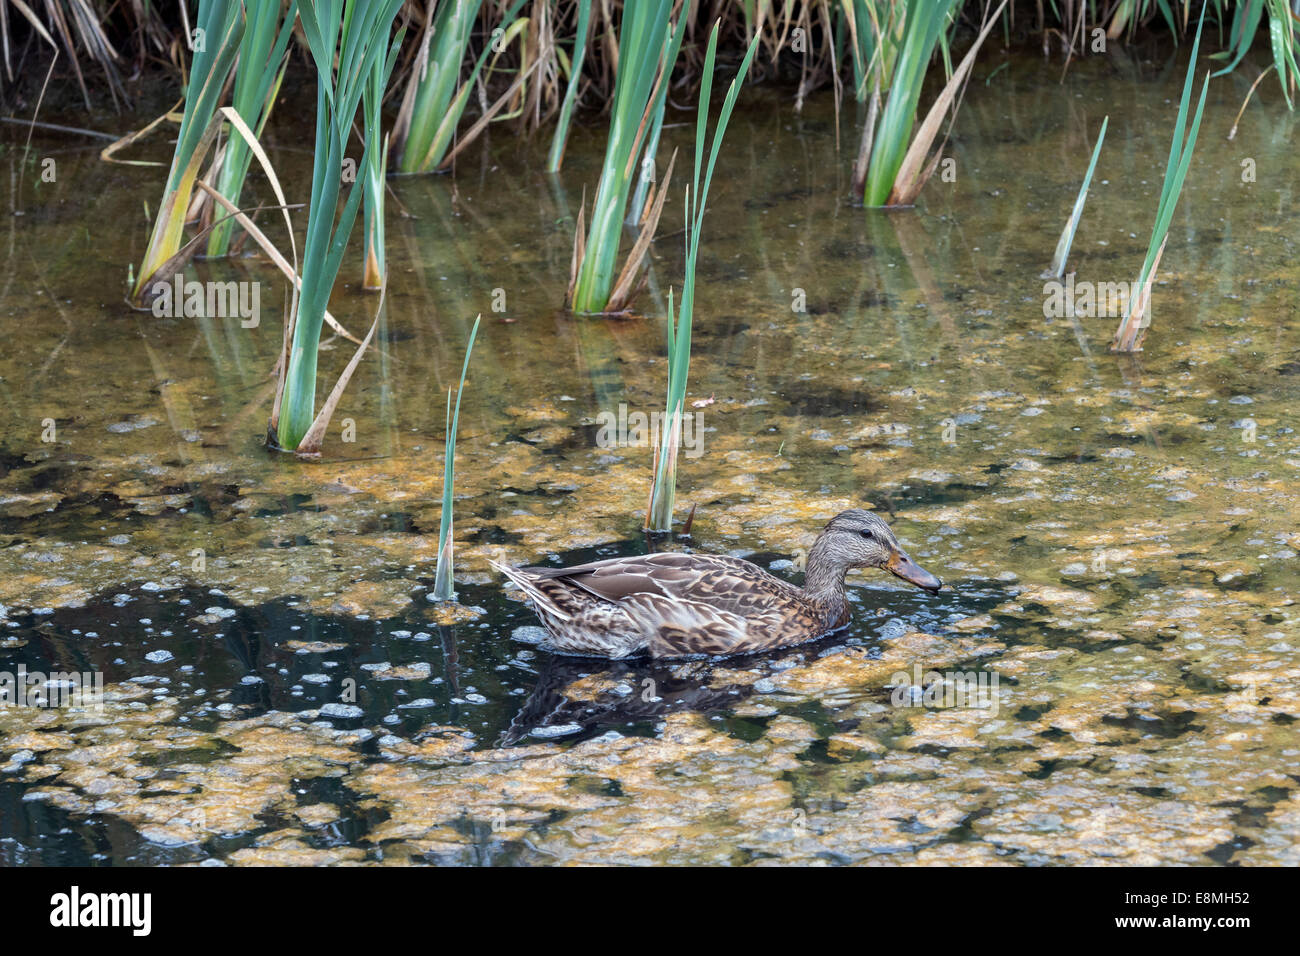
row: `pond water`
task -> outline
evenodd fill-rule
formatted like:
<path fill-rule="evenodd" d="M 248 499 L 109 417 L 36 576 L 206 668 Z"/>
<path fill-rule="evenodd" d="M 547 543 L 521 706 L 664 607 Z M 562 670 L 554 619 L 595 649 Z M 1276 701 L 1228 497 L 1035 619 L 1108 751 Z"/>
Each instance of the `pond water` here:
<path fill-rule="evenodd" d="M 1060 64 L 990 55 L 972 82 L 949 147 L 954 177 L 929 183 L 916 210 L 864 211 L 846 201 L 855 112 L 820 95 L 796 115 L 787 91 L 748 87 L 728 134 L 703 238 L 690 390 L 700 453 L 681 464 L 678 507 L 697 507 L 690 540 L 647 541 L 639 532 L 651 451 L 600 442 L 599 414 L 662 409 L 666 294 L 682 280 L 680 180 L 674 184 L 638 318 L 575 318 L 562 310 L 575 214 L 599 172 L 604 124 L 588 116 L 557 182 L 539 173 L 548 143 L 496 133 L 465 154 L 455 176 L 393 179 L 389 229 L 390 285 L 378 343 L 345 393 L 318 464 L 263 450 L 285 284 L 261 257 L 194 264 L 190 278 L 260 281 L 262 320 L 157 318 L 122 304 L 128 263 L 139 263 L 162 171 L 100 162 L 97 145 L 37 133 L 24 160 L 24 132 L 4 129 L 5 269 L 0 305 L 0 672 L 100 674 L 103 698 L 94 708 L 0 707 L 0 863 L 1091 863 L 1294 864 L 1300 861 L 1297 590 L 1300 358 L 1296 310 L 1297 125 L 1273 84 L 1263 83 L 1234 140 L 1225 138 L 1249 83 L 1243 70 L 1213 81 L 1199 143 L 1163 261 L 1145 352 L 1112 356 L 1113 317 L 1044 317 L 1044 271 L 1105 115 L 1111 123 L 1071 261 L 1078 283 L 1135 280 L 1158 199 L 1184 61 L 1116 53 L 1076 63 L 1059 85 Z M 931 596 L 874 572 L 850 575 L 854 624 L 823 641 L 771 655 L 717 660 L 605 662 L 557 657 L 537 645 L 536 617 L 500 585 L 487 560 L 558 564 L 661 547 L 739 554 L 798 582 L 799 559 L 829 516 L 851 505 L 877 509 L 917 560 L 951 586 Z M 428 601 L 437 546 L 445 405 L 476 313 L 484 316 L 462 406 L 456 489 L 457 608 Z M 291 100 L 266 139 L 293 202 L 307 193 L 309 131 Z M 331 310 L 354 332 L 367 328 L 377 300 L 359 292 L 360 254 L 350 259 Z M 929 673 L 977 678 L 992 694 L 975 702 L 925 696 Z M 664 144 L 689 152 L 694 124 L 675 114 Z M 352 352 L 338 339 L 321 354 L 330 381 Z M 55 182 L 39 181 L 43 158 L 56 160 Z M 166 159 L 161 138 L 136 156 Z"/>

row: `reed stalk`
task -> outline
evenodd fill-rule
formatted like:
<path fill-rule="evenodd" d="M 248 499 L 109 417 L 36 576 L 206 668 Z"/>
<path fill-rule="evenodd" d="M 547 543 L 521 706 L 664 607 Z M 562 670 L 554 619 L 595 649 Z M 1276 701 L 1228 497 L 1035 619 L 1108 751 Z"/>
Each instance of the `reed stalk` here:
<path fill-rule="evenodd" d="M 339 212 L 346 145 L 366 84 L 372 82 L 375 60 L 383 60 L 384 81 L 390 75 L 400 46 L 401 35 L 388 43 L 392 23 L 404 0 L 301 0 L 300 17 L 318 77 L 315 148 L 312 186 L 303 255 L 301 289 L 292 318 L 292 345 L 286 357 L 281 402 L 272 419 L 277 441 L 282 449 L 299 449 L 315 419 L 317 349 L 325 312 L 365 189 L 351 189 Z M 365 169 L 371 151 L 381 144 L 368 142 L 359 168 Z"/>
<path fill-rule="evenodd" d="M 1058 279 L 1063 277 L 1070 249 L 1079 224 L 1096 165 L 1105 136 L 1108 124 L 1108 115 L 1103 121 L 1087 170 L 1070 215 L 1058 241 L 1051 266 L 1045 276 Z"/>
<path fill-rule="evenodd" d="M 1119 0 L 1107 33 L 1108 39 L 1116 39 L 1126 32 L 1131 35 L 1138 25 L 1151 18 L 1154 14 L 1158 10 L 1171 32 L 1177 37 L 1179 30 L 1178 22 L 1169 0 Z"/>
<path fill-rule="evenodd" d="M 893 70 L 888 76 L 888 96 L 871 133 L 873 143 L 866 172 L 862 202 L 868 206 L 883 206 L 887 204 L 899 173 L 915 122 L 918 104 L 928 64 L 958 0 L 899 0 L 895 7 L 895 17 L 901 17 L 901 38 Z"/>
<path fill-rule="evenodd" d="M 792 30 L 797 25 L 820 51 L 802 50 L 801 81 L 794 95 L 796 104 L 817 84 L 838 85 L 846 75 L 860 101 L 866 100 L 883 72 L 882 90 L 888 90 L 901 20 L 894 13 L 909 0 L 723 0 L 712 3 L 687 3 L 682 8 L 692 38 L 716 15 L 723 17 L 723 44 L 762 35 L 762 47 L 774 58 L 791 53 Z M 24 62 L 23 42 L 34 36 L 73 73 L 89 108 L 91 101 L 84 66 L 102 66 L 115 106 L 128 102 L 119 67 L 124 59 L 133 58 L 137 68 L 160 58 L 181 75 L 192 24 L 184 6 L 117 0 L 0 0 L 0 14 L 7 9 L 18 16 L 0 15 L 0 45 L 5 53 L 5 80 L 13 81 L 15 65 Z M 514 97 L 520 127 L 531 133 L 544 113 L 558 111 L 565 94 L 555 88 L 565 74 L 603 99 L 610 94 L 615 76 L 616 39 L 606 44 L 605 33 L 614 31 L 622 3 L 600 3 L 591 8 L 585 63 L 576 72 L 550 36 L 550 22 L 574 22 L 587 0 L 533 0 L 536 22 L 517 61 L 524 70 L 541 61 L 540 81 L 525 103 Z M 1050 36 L 1058 37 L 1069 58 L 1095 50 L 1089 36 L 1096 27 L 1106 27 L 1112 39 L 1144 29 L 1169 33 L 1176 42 L 1188 30 L 1193 10 L 1207 0 L 1016 0 L 1005 24 L 1046 42 Z M 1297 79 L 1291 66 L 1295 56 L 1295 0 L 1210 0 L 1209 21 L 1218 18 L 1235 68 L 1261 30 L 1267 34 L 1285 93 L 1293 95 Z M 479 1 L 478 23 L 500 25 L 512 0 L 493 0 L 485 7 Z M 427 28 L 412 35 L 403 63 L 421 55 Z M 479 57 L 465 45 L 454 69 L 463 76 Z M 430 16 L 468 0 L 444 0 L 424 5 Z M 961 0 L 963 10 L 972 15 L 987 1 Z M 701 56 L 692 48 L 689 65 L 698 68 Z"/>
<path fill-rule="evenodd" d="M 1132 288 L 1123 318 L 1111 344 L 1112 351 L 1130 352 L 1140 350 L 1150 324 L 1150 297 L 1157 267 L 1166 245 L 1173 215 L 1186 178 L 1203 114 L 1210 76 L 1206 76 L 1194 114 L 1189 111 L 1197 57 L 1204 19 L 1203 6 L 1184 84 L 1153 229 L 1147 252 L 1137 281 Z"/>
<path fill-rule="evenodd" d="M 364 255 L 362 289 L 375 292 L 383 287 L 387 275 L 385 248 L 385 199 L 388 145 L 388 138 L 382 131 L 382 106 L 387 79 L 384 61 L 376 59 L 363 92 L 364 135 L 368 147 L 382 143 L 381 148 L 367 148 L 365 166 L 362 172 L 364 195 L 363 215 Z"/>
<path fill-rule="evenodd" d="M 488 52 L 486 48 L 475 63 L 468 81 L 458 89 L 461 64 L 465 57 L 481 0 L 447 0 L 439 4 L 427 26 L 410 80 L 398 125 L 399 170 L 404 173 L 429 172 L 438 167 L 449 145 L 457 123 L 468 99 L 469 90 L 482 68 Z"/>
<path fill-rule="evenodd" d="M 161 269 L 173 260 L 181 248 L 186 218 L 194 188 L 209 141 L 208 133 L 245 28 L 240 0 L 200 0 L 197 18 L 190 78 L 186 86 L 184 111 L 162 201 L 158 208 L 148 245 L 131 294 L 133 303 L 142 304 Z"/>
<path fill-rule="evenodd" d="M 450 387 L 447 396 L 447 412 L 444 451 L 444 470 L 438 553 L 433 596 L 437 601 L 448 601 L 454 599 L 453 536 L 454 477 L 455 451 L 460 409 L 467 370 L 481 319 L 481 314 L 476 319 L 471 331 L 464 358 L 453 413 Z"/>
<path fill-rule="evenodd" d="M 903 21 L 885 31 L 889 35 L 900 29 L 901 42 L 884 109 L 880 110 L 880 91 L 884 85 L 882 73 L 876 72 L 874 89 L 852 180 L 855 194 L 859 191 L 864 206 L 911 206 L 938 166 L 947 136 L 931 154 L 946 115 L 955 117 L 977 53 L 1010 0 L 1001 0 L 995 10 L 986 5 L 984 22 L 973 44 L 955 69 L 951 65 L 947 39 L 947 20 L 954 13 L 957 0 L 895 0 L 894 17 Z M 912 132 L 925 70 L 937 44 L 941 51 L 948 79 L 913 137 Z"/>
<path fill-rule="evenodd" d="M 900 29 L 904 20 L 894 17 L 893 8 L 901 0 L 841 0 L 840 12 L 847 29 L 854 80 L 854 94 L 858 102 L 864 102 L 877 81 L 887 85 L 893 74 L 899 47 Z"/>
<path fill-rule="evenodd" d="M 246 0 L 246 25 L 239 48 L 231 104 L 259 138 L 269 118 L 287 66 L 286 50 L 297 16 L 297 0 L 290 0 L 287 12 L 281 17 L 281 0 Z M 227 139 L 215 186 L 220 193 L 238 207 L 252 157 L 247 143 L 240 136 L 231 136 Z M 235 222 L 228 218 L 214 226 L 208 238 L 207 255 L 212 258 L 228 255 Z"/>
<path fill-rule="evenodd" d="M 617 255 L 635 162 L 646 137 L 648 123 L 666 96 L 669 78 L 682 41 L 686 17 L 681 17 L 675 26 L 670 22 L 673 0 L 626 0 L 619 32 L 618 67 L 607 144 L 601 175 L 570 298 L 574 312 L 601 313 L 608 311 L 615 277 Z"/>
<path fill-rule="evenodd" d="M 1220 76 L 1232 72 L 1250 50 L 1257 32 L 1264 12 L 1268 12 L 1268 30 L 1271 53 L 1288 109 L 1294 111 L 1293 92 L 1300 77 L 1300 67 L 1296 60 L 1297 38 L 1294 20 L 1286 0 L 1243 0 L 1235 9 L 1227 49 L 1211 55 L 1211 59 L 1231 59 L 1227 66 L 1211 75 Z"/>
<path fill-rule="evenodd" d="M 553 135 L 547 163 L 546 171 L 552 174 L 559 173 L 567 143 L 573 113 L 582 79 L 582 71 L 586 56 L 592 0 L 579 0 L 577 28 L 574 45 L 574 51 L 569 62 L 569 79 Z"/>
<path fill-rule="evenodd" d="M 427 173 L 443 168 L 449 157 L 459 122 L 489 55 L 494 52 L 491 44 L 486 44 L 472 65 L 464 82 L 460 80 L 462 62 L 466 60 L 474 25 L 483 0 L 446 0 L 440 3 L 425 29 L 394 129 L 394 147 L 398 155 L 397 169 L 403 173 Z M 499 26 L 503 31 L 510 31 L 525 0 L 514 0 Z M 517 87 L 513 87 L 491 107 L 493 113 L 502 107 Z"/>
<path fill-rule="evenodd" d="M 629 203 L 625 224 L 633 227 L 641 222 L 650 190 L 655 180 L 657 151 L 660 139 L 666 108 L 666 98 L 661 100 L 655 110 L 638 169 L 637 185 Z"/>
<path fill-rule="evenodd" d="M 690 360 L 697 267 L 701 232 L 707 205 L 707 198 L 723 139 L 742 86 L 759 44 L 759 36 L 754 37 L 737 74 L 730 84 L 716 123 L 705 166 L 704 153 L 720 21 L 716 21 L 711 32 L 705 58 L 697 111 L 693 184 L 686 196 L 686 255 L 681 299 L 675 315 L 670 289 L 667 330 L 668 382 L 666 403 L 661 432 L 656 441 L 650 499 L 644 525 L 647 530 L 665 531 L 671 529 L 675 501 L 678 455 Z"/>

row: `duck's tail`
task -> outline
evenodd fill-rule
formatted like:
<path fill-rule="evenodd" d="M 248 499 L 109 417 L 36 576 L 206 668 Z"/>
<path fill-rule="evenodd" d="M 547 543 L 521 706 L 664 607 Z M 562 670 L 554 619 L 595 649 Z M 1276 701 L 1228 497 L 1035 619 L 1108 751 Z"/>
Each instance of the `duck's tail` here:
<path fill-rule="evenodd" d="M 571 620 L 571 615 L 558 607 L 550 596 L 540 589 L 528 575 L 524 569 L 517 569 L 490 559 L 489 564 L 522 590 L 534 603 L 539 611 L 564 621 Z"/>

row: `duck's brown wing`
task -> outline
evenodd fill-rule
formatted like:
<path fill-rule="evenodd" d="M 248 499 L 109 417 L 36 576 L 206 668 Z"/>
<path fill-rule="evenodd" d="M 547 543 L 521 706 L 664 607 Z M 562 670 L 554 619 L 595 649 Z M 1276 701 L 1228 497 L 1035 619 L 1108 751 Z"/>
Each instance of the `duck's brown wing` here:
<path fill-rule="evenodd" d="M 748 607 L 747 596 L 764 597 L 769 601 L 800 597 L 797 589 L 742 559 L 727 556 L 677 553 L 654 554 L 610 559 L 563 568 L 523 568 L 535 580 L 561 580 L 606 601 L 619 602 L 634 595 L 658 595 L 669 599 L 715 601 L 726 610 L 737 599 L 742 607 Z"/>
<path fill-rule="evenodd" d="M 725 654 L 756 650 L 814 637 L 817 622 L 798 589 L 743 560 L 726 556 L 665 553 L 612 559 L 561 569 L 527 569 L 536 576 L 562 583 L 624 608 L 642 631 L 648 647 L 657 657 L 690 654 Z"/>

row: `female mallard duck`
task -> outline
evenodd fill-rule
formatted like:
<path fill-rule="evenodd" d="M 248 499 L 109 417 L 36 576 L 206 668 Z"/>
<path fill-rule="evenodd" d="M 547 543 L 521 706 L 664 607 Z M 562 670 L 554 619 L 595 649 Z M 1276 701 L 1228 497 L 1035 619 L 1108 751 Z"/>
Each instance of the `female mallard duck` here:
<path fill-rule="evenodd" d="M 760 651 L 811 640 L 843 627 L 850 618 L 843 581 L 849 568 L 880 567 L 925 590 L 938 591 L 942 582 L 915 564 L 902 549 L 887 524 L 871 512 L 853 508 L 839 514 L 828 523 L 807 555 L 805 586 L 798 588 L 737 557 L 702 554 L 664 553 L 609 559 L 566 568 L 512 568 L 493 562 L 494 566 L 524 591 L 552 638 L 551 647 L 559 653 L 620 658 L 646 651 L 657 657 L 734 654 Z"/>

